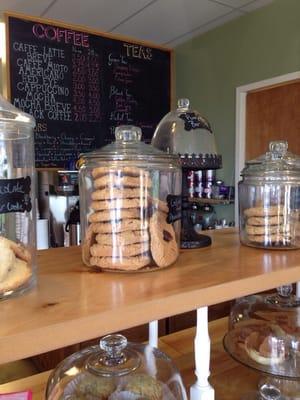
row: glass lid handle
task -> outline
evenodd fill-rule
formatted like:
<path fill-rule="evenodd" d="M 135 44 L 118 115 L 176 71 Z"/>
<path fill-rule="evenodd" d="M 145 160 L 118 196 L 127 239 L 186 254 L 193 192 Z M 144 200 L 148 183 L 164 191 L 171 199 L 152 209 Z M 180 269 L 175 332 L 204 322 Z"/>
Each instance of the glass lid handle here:
<path fill-rule="evenodd" d="M 179 109 L 188 109 L 190 105 L 190 103 L 189 99 L 185 98 L 182 98 L 178 100 L 177 104 Z"/>
<path fill-rule="evenodd" d="M 281 395 L 280 390 L 273 385 L 271 384 L 266 383 L 261 386 L 259 391 L 260 397 L 263 400 L 279 400 L 281 399 Z"/>
<path fill-rule="evenodd" d="M 116 127 L 115 131 L 115 135 L 116 141 L 121 142 L 135 142 L 140 141 L 142 136 L 142 132 L 140 128 L 132 125 L 124 125 Z"/>
<path fill-rule="evenodd" d="M 289 285 L 283 285 L 277 288 L 277 291 L 280 296 L 283 297 L 287 298 L 292 294 L 293 288 L 292 284 L 287 284 Z"/>
<path fill-rule="evenodd" d="M 123 351 L 127 345 L 127 340 L 125 336 L 118 334 L 113 334 L 103 337 L 100 341 L 100 348 L 106 353 L 102 361 L 104 364 L 110 366 L 122 364 L 126 361 L 126 357 Z"/>
<path fill-rule="evenodd" d="M 271 141 L 269 145 L 269 148 L 272 160 L 273 159 L 278 159 L 283 157 L 286 153 L 288 149 L 288 143 L 289 142 L 281 140 L 283 141 Z"/>

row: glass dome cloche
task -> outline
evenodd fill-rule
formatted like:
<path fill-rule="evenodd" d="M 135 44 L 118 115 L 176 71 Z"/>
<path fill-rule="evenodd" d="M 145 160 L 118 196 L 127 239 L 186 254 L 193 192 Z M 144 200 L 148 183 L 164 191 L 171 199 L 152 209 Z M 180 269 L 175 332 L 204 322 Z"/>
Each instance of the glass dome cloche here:
<path fill-rule="evenodd" d="M 191 154 L 195 152 L 195 149 L 201 149 L 201 152 L 205 154 L 216 154 L 216 149 L 215 142 L 211 139 L 212 133 L 212 129 L 208 121 L 196 111 L 191 109 L 189 99 L 183 99 L 178 99 L 178 105 L 177 109 L 170 111 L 160 122 L 155 131 L 152 141 L 153 146 L 169 153 L 186 153 Z M 189 132 L 188 141 L 186 135 L 182 134 L 185 132 Z M 198 134 L 201 129 L 201 135 Z"/>
<path fill-rule="evenodd" d="M 300 379 L 300 302 L 298 298 L 291 294 L 290 285 L 277 288 L 277 293 L 273 294 L 266 294 L 254 295 L 238 299 L 232 308 L 230 313 L 229 324 L 229 330 L 224 339 L 224 346 L 228 353 L 236 360 L 247 366 L 267 374 L 281 378 Z"/>
<path fill-rule="evenodd" d="M 46 390 L 46 400 L 77 400 L 81 399 L 98 400 L 187 400 L 186 392 L 179 372 L 167 355 L 153 346 L 134 343 L 129 343 L 123 335 L 114 334 L 106 336 L 100 340 L 100 345 L 91 346 L 72 355 L 62 361 L 52 373 L 49 378 Z"/>
<path fill-rule="evenodd" d="M 152 139 L 151 144 L 156 148 L 171 154 L 180 154 L 182 168 L 183 167 L 198 169 L 216 169 L 221 167 L 222 161 L 221 156 L 217 154 L 217 150 L 215 141 L 215 137 L 210 124 L 206 118 L 202 116 L 199 112 L 191 108 L 189 99 L 183 98 L 178 100 L 178 104 L 177 109 L 171 111 L 163 117 L 157 126 Z"/>

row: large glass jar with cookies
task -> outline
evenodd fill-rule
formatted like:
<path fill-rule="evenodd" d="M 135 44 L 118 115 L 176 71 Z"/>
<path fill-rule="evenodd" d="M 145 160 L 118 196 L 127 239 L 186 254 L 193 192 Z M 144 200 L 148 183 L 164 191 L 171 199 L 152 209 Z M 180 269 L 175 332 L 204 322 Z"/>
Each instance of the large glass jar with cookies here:
<path fill-rule="evenodd" d="M 270 249 L 293 249 L 300 248 L 300 157 L 288 152 L 288 143 L 285 141 L 275 141 L 269 143 L 269 150 L 266 154 L 248 162 L 241 174 L 243 179 L 239 184 L 239 204 L 240 238 L 242 243 L 251 246 Z"/>
<path fill-rule="evenodd" d="M 80 193 L 81 227 L 82 256 L 84 262 L 87 266 L 103 270 L 129 272 L 154 270 L 167 267 L 175 262 L 179 253 L 180 222 L 181 214 L 181 171 L 178 156 L 165 153 L 146 144 L 141 141 L 142 132 L 140 128 L 133 126 L 118 126 L 115 132 L 116 141 L 98 150 L 82 155 L 81 161 L 79 185 Z"/>
<path fill-rule="evenodd" d="M 35 250 L 36 246 L 35 225 L 35 193 L 34 152 L 33 129 L 36 123 L 31 116 L 17 109 L 0 96 L 0 299 L 6 298 L 13 295 L 20 294 L 32 287 L 35 282 Z"/>
<path fill-rule="evenodd" d="M 58 365 L 49 377 L 46 392 L 46 400 L 76 399 L 127 400 L 139 400 L 143 399 L 154 400 L 187 400 L 186 392 L 179 372 L 170 358 L 158 349 L 148 345 L 127 342 L 126 337 L 118 334 L 106 335 L 101 339 L 99 345 L 90 346 L 68 357 Z"/>

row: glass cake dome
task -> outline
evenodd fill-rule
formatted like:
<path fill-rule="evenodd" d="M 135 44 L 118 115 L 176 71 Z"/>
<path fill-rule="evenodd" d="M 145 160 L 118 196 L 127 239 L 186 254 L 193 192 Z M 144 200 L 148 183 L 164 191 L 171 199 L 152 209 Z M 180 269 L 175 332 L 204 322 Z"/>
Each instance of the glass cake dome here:
<path fill-rule="evenodd" d="M 152 346 L 133 343 L 128 343 L 124 335 L 112 334 L 101 339 L 99 345 L 89 347 L 70 356 L 60 363 L 50 376 L 47 384 L 46 395 L 46 400 L 73 400 L 77 399 L 102 400 L 187 400 L 186 392 L 179 372 L 167 355 Z"/>
<path fill-rule="evenodd" d="M 230 313 L 229 331 L 224 338 L 224 346 L 226 350 L 233 358 L 242 363 L 259 371 L 279 377 L 294 378 L 300 378 L 300 312 L 299 301 L 290 300 L 294 297 L 286 296 L 285 287 L 281 287 L 278 294 L 273 294 L 255 295 L 243 298 L 237 300 Z"/>

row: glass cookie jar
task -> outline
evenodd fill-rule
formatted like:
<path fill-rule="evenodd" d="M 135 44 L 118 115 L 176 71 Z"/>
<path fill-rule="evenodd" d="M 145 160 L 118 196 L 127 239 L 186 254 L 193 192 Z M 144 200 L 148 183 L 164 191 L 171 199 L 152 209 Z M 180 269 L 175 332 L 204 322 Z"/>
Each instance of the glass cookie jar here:
<path fill-rule="evenodd" d="M 6 298 L 10 296 L 22 293 L 33 286 L 35 282 L 35 251 L 36 247 L 35 220 L 35 185 L 33 129 L 36 123 L 31 116 L 22 112 L 13 106 L 0 96 L 0 298 Z"/>
<path fill-rule="evenodd" d="M 47 384 L 46 395 L 47 400 L 79 399 L 126 400 L 187 400 L 186 394 L 180 374 L 168 356 L 156 348 L 150 346 L 133 343 L 128 343 L 126 337 L 116 334 L 105 336 L 100 340 L 100 344 L 82 350 L 70 356 L 60 363 L 50 376 Z"/>
<path fill-rule="evenodd" d="M 141 129 L 133 126 L 121 126 L 116 128 L 116 141 L 98 150 L 82 155 L 79 177 L 82 255 L 84 263 L 88 266 L 104 270 L 129 272 L 151 270 L 167 267 L 176 261 L 179 253 L 180 224 L 181 212 L 181 170 L 178 156 L 165 153 L 141 142 Z"/>
<path fill-rule="evenodd" d="M 240 239 L 243 244 L 259 248 L 276 249 L 295 249 L 300 248 L 300 157 L 297 156 L 287 151 L 288 145 L 286 141 L 275 141 L 270 143 L 269 150 L 266 154 L 248 162 L 241 174 L 243 179 L 239 183 L 239 209 Z"/>

